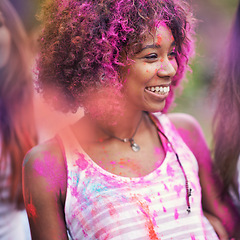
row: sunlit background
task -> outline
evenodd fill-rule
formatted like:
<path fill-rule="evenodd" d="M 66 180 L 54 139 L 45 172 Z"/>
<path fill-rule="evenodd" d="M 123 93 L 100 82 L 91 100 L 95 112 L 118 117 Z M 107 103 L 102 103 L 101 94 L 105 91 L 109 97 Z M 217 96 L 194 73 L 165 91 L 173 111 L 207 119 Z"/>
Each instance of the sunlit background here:
<path fill-rule="evenodd" d="M 212 117 L 214 110 L 214 93 L 212 85 L 214 77 L 218 69 L 218 64 L 224 57 L 224 53 L 225 43 L 234 17 L 238 2 L 238 0 L 191 0 L 195 15 L 198 20 L 197 28 L 196 32 L 197 46 L 195 57 L 191 65 L 192 73 L 187 76 L 187 80 L 184 85 L 184 90 L 181 96 L 176 99 L 176 107 L 171 111 L 178 112 L 183 112 L 192 114 L 200 123 L 203 128 L 209 146 L 211 146 L 212 137 L 211 126 Z M 35 17 L 36 12 L 39 6 L 40 0 L 11 0 L 21 17 L 30 36 L 34 38 L 36 35 L 38 23 Z M 41 115 L 37 115 L 37 123 L 41 125 L 42 129 L 49 128 L 53 131 L 57 128 L 56 122 L 53 122 L 54 117 L 51 117 L 51 113 L 54 116 L 58 116 L 59 124 L 63 123 L 63 115 L 58 115 L 50 110 L 46 110 Z M 36 106 L 39 106 L 39 101 Z M 47 118 L 43 115 L 47 115 Z"/>
<path fill-rule="evenodd" d="M 218 64 L 224 57 L 224 52 L 228 35 L 235 13 L 238 4 L 238 0 L 192 0 L 193 8 L 198 21 L 198 25 L 196 30 L 197 36 L 196 55 L 191 65 L 192 73 L 187 75 L 188 80 L 184 86 L 184 90 L 181 96 L 177 98 L 177 105 L 173 111 L 190 113 L 197 118 L 203 128 L 206 137 L 209 145 L 212 143 L 212 128 L 211 123 L 215 105 L 214 107 L 215 100 L 213 84 L 214 77 L 218 70 Z"/>

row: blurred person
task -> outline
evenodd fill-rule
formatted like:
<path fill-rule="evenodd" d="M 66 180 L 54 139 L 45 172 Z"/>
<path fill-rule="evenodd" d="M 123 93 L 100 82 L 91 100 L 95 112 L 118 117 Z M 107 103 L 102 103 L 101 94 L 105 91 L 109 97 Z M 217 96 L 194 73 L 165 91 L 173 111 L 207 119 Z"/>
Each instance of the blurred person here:
<path fill-rule="evenodd" d="M 238 6 L 236 14 L 228 40 L 224 48 L 227 50 L 223 52 L 220 61 L 220 66 L 218 71 L 216 81 L 213 83 L 216 85 L 218 97 L 217 100 L 217 105 L 214 118 L 214 160 L 216 169 L 222 180 L 222 197 L 230 194 L 240 214 L 240 2 L 238 2 Z"/>
<path fill-rule="evenodd" d="M 33 104 L 32 100 L 33 90 L 32 77 L 30 69 L 31 59 L 31 55 L 28 47 L 28 39 L 25 31 L 20 19 L 12 5 L 8 0 L 1 0 L 0 3 L 0 240 L 25 240 L 30 239 L 30 234 L 27 216 L 24 206 L 22 191 L 22 162 L 27 151 L 36 144 L 37 139 L 36 134 L 33 113 Z"/>
<path fill-rule="evenodd" d="M 73 240 L 88 239 L 211 239 L 219 239 L 213 228 L 203 214 L 202 207 L 213 216 L 218 218 L 222 221 L 230 236 L 234 235 L 238 218 L 231 207 L 216 199 L 217 189 L 211 173 L 212 167 L 211 157 L 201 129 L 197 121 L 187 114 L 166 114 L 174 98 L 174 92 L 184 77 L 193 49 L 194 20 L 190 7 L 185 1 L 171 0 L 105 0 L 99 1 L 91 0 L 45 1 L 40 17 L 43 22 L 43 29 L 40 39 L 40 51 L 38 59 L 38 88 L 56 109 L 66 112 L 76 112 L 79 107 L 84 107 L 84 115 L 75 123 L 63 129 L 55 137 L 36 146 L 26 155 L 23 167 L 24 198 L 30 224 L 33 240 L 67 239 L 68 234 Z"/>

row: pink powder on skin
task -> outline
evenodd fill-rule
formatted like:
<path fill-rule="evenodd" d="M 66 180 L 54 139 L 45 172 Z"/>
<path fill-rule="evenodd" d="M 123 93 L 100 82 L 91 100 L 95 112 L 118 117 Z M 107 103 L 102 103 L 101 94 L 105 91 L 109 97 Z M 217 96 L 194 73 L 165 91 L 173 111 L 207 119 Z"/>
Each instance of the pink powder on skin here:
<path fill-rule="evenodd" d="M 34 222 L 37 217 L 37 212 L 35 207 L 32 202 L 32 198 L 30 196 L 30 202 L 26 204 L 26 210 L 30 219 L 31 217 L 33 220 Z"/>
<path fill-rule="evenodd" d="M 45 178 L 47 183 L 47 190 L 49 191 L 53 191 L 60 186 L 61 189 L 63 189 L 65 185 L 66 178 L 65 173 L 62 169 L 62 167 L 58 162 L 57 157 L 48 152 L 44 152 L 43 155 L 43 159 L 38 159 L 34 162 L 33 169 L 36 171 L 37 175 L 38 175 Z"/>
<path fill-rule="evenodd" d="M 154 152 L 156 155 L 160 154 L 161 153 L 161 149 L 159 147 L 155 147 Z"/>
<path fill-rule="evenodd" d="M 35 221 L 35 220 L 37 216 L 37 214 L 35 206 L 31 203 L 29 203 L 28 205 L 27 203 L 26 209 L 29 216 L 31 218 Z"/>

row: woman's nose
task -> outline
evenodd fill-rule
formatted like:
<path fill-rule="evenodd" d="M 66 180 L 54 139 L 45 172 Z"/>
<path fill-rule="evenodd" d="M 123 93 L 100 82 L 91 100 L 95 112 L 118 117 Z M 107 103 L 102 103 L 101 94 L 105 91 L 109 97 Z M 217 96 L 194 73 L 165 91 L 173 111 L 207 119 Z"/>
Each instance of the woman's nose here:
<path fill-rule="evenodd" d="M 164 60 L 163 57 L 160 61 L 160 66 L 157 71 L 157 75 L 160 77 L 168 77 L 172 78 L 176 73 L 177 69 L 177 64 L 175 59 L 170 60 L 169 58 L 165 58 Z"/>

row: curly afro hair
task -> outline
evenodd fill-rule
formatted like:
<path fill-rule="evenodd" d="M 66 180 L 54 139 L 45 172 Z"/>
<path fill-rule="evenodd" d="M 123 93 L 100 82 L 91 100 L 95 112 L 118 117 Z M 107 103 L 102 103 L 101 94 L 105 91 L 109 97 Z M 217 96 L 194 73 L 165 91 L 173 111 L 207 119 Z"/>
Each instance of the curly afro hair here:
<path fill-rule="evenodd" d="M 119 74 L 120 67 L 129 64 L 131 58 L 134 54 L 134 49 L 140 44 L 146 35 L 155 29 L 159 22 L 164 22 L 171 30 L 177 46 L 177 57 L 178 69 L 173 81 L 173 89 L 178 86 L 186 71 L 189 58 L 193 49 L 193 26 L 194 21 L 188 4 L 181 0 L 87 0 L 48 0 L 43 4 L 41 13 L 39 17 L 43 24 L 43 30 L 40 37 L 40 51 L 37 64 L 38 74 L 37 88 L 44 96 L 48 98 L 56 109 L 75 112 L 80 107 L 84 107 L 84 92 L 89 88 L 94 88 L 100 84 L 103 84 L 103 74 L 105 84 L 118 86 L 121 85 Z M 165 112 L 173 100 L 173 92 L 172 89 L 166 103 Z M 121 56 L 123 52 L 127 53 L 126 59 L 122 61 Z"/>

